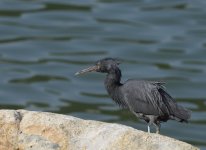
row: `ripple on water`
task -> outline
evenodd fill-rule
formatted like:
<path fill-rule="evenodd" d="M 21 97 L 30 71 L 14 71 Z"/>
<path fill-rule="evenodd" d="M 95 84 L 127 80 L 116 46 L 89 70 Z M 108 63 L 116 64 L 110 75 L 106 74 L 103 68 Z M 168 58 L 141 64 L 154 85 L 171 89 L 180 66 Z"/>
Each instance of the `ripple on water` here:
<path fill-rule="evenodd" d="M 1 108 L 24 109 L 55 112 L 65 114 L 69 114 L 88 119 L 101 120 L 125 124 L 139 129 L 146 130 L 146 126 L 143 122 L 138 120 L 131 114 L 122 110 L 108 97 L 103 84 L 105 74 L 92 73 L 81 76 L 74 76 L 74 73 L 93 64 L 97 60 L 104 57 L 115 57 L 123 59 L 121 66 L 124 81 L 130 78 L 164 81 L 168 92 L 182 105 L 192 110 L 192 118 L 188 124 L 180 124 L 176 122 L 169 122 L 163 125 L 162 134 L 176 138 L 204 148 L 206 147 L 204 130 L 206 122 L 204 117 L 206 110 L 205 94 L 206 84 L 206 74 L 205 59 L 206 53 L 205 6 L 206 2 L 201 0 L 192 1 L 182 0 L 144 0 L 138 1 L 130 0 L 126 1 L 106 0 L 100 0 L 96 1 L 92 0 L 59 0 L 25 1 L 14 0 L 11 2 L 4 0 L 0 1 L 0 50 L 0 103 Z"/>

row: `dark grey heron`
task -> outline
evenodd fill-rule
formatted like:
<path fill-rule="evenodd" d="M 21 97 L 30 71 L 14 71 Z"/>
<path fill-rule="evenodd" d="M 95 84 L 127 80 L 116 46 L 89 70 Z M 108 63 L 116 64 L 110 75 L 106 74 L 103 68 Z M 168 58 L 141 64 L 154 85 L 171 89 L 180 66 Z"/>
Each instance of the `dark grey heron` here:
<path fill-rule="evenodd" d="M 148 131 L 150 134 L 150 125 L 154 125 L 156 128 L 156 133 L 160 133 L 160 123 L 168 121 L 169 119 L 174 120 L 181 122 L 187 122 L 191 115 L 191 112 L 185 108 L 177 104 L 175 100 L 166 92 L 164 86 L 163 88 L 163 83 L 159 82 L 145 81 L 141 80 L 129 79 L 123 84 L 120 82 L 121 78 L 121 72 L 118 67 L 119 63 L 119 59 L 109 58 L 105 58 L 97 61 L 95 65 L 88 68 L 80 71 L 75 74 L 76 75 L 94 71 L 103 73 L 107 73 L 107 75 L 104 83 L 108 93 L 111 97 L 121 108 L 130 110 L 135 116 L 146 121 L 148 125 Z"/>

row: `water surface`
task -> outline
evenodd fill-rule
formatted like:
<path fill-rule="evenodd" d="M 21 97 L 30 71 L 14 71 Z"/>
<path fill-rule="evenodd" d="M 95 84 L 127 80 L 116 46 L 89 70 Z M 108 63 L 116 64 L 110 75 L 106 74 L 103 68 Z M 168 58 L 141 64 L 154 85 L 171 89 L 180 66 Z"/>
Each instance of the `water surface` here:
<path fill-rule="evenodd" d="M 33 1 L 15 0 L 11 1 L 3 0 L 0 3 L 0 79 L 0 108 L 9 109 L 23 109 L 39 111 L 47 111 L 75 116 L 86 119 L 101 120 L 101 121 L 118 123 L 128 125 L 141 130 L 147 130 L 145 123 L 136 119 L 135 117 L 126 111 L 120 110 L 108 96 L 104 88 L 103 81 L 105 75 L 96 73 L 89 74 L 79 77 L 74 76 L 75 72 L 87 67 L 100 58 L 109 57 L 117 57 L 123 59 L 124 62 L 120 66 L 123 76 L 123 82 L 129 78 L 135 78 L 149 80 L 159 80 L 167 82 L 166 87 L 170 94 L 182 105 L 192 110 L 192 117 L 189 124 L 182 124 L 172 121 L 162 124 L 162 134 L 171 137 L 182 140 L 197 146 L 202 149 L 206 149 L 206 103 L 206 19 L 205 21 L 206 12 L 205 8 L 206 2 L 199 0 L 194 1 L 182 0 L 94 0 L 39 0 Z"/>

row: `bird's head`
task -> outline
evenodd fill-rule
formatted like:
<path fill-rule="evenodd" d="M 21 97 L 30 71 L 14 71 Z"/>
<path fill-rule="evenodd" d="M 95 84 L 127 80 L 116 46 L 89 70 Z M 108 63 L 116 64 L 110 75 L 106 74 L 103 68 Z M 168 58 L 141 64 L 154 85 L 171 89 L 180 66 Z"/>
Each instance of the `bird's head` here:
<path fill-rule="evenodd" d="M 119 59 L 111 58 L 106 58 L 99 60 L 95 63 L 96 64 L 80 71 L 75 73 L 75 75 L 83 74 L 89 72 L 97 72 L 108 73 L 110 72 L 120 64 L 120 60 Z"/>

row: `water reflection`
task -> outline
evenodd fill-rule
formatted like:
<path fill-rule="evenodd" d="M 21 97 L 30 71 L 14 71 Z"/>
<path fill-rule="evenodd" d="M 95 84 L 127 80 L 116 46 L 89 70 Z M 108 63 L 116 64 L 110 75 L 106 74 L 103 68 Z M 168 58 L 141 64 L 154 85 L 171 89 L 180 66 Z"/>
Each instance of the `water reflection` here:
<path fill-rule="evenodd" d="M 43 82 L 47 82 L 53 80 L 64 80 L 68 81 L 68 79 L 63 77 L 53 76 L 40 75 L 36 75 L 31 77 L 20 79 L 13 79 L 8 82 L 13 83 L 25 83 L 30 84 L 28 83 Z"/>

